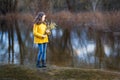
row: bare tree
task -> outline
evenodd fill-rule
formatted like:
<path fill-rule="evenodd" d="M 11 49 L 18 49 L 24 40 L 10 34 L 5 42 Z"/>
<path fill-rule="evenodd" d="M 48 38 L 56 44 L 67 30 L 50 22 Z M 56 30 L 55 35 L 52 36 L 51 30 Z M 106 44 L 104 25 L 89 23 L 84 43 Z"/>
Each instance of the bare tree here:
<path fill-rule="evenodd" d="M 99 65 L 98 68 L 102 68 L 103 65 L 104 67 L 103 62 L 104 61 L 106 54 L 105 56 L 104 46 L 102 41 L 102 37 L 101 33 L 102 35 L 101 31 L 98 31 L 96 35 L 96 42 L 95 55 L 95 64 Z"/>

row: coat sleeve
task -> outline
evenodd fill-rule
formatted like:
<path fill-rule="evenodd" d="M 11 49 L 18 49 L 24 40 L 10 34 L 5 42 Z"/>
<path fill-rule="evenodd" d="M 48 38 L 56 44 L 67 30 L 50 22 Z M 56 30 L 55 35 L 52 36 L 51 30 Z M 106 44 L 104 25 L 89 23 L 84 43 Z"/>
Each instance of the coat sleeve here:
<path fill-rule="evenodd" d="M 42 38 L 43 36 L 43 35 L 37 32 L 37 26 L 34 25 L 33 28 L 33 35 L 37 37 Z"/>

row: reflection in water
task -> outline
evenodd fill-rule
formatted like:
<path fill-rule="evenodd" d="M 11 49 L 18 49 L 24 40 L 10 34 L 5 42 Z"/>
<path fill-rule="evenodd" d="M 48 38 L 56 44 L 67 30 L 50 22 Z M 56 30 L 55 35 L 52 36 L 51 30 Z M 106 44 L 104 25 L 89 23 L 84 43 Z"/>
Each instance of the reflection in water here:
<path fill-rule="evenodd" d="M 8 54 L 10 54 L 7 51 L 9 46 L 8 44 L 8 35 L 6 31 L 4 34 L 0 34 L 0 36 L 4 36 L 1 38 L 1 42 L 0 42 L 1 46 L 0 46 L 0 63 L 7 63 L 8 62 Z M 15 55 L 18 55 L 19 52 L 19 46 L 18 43 L 15 37 L 15 41 L 14 41 L 14 52 L 15 52 Z M 14 56 L 14 62 L 15 64 L 18 64 L 19 62 L 18 58 L 16 56 Z M 12 55 L 9 56 L 12 57 Z M 10 61 L 13 61 L 10 59 Z M 12 54 L 12 51 L 11 54 Z M 16 36 L 15 36 L 16 37 Z"/>
<path fill-rule="evenodd" d="M 95 48 L 95 44 L 89 44 L 85 47 L 79 47 L 74 49 L 75 51 L 76 54 L 77 52 L 78 57 L 81 58 L 85 59 L 86 58 L 85 55 L 90 53 L 94 53 Z"/>

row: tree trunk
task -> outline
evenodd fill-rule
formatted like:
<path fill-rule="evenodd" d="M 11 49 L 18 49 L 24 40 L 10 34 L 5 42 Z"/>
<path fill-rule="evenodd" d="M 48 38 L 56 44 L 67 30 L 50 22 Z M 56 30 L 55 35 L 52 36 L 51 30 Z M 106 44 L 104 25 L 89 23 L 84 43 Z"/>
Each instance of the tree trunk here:
<path fill-rule="evenodd" d="M 12 64 L 14 64 L 14 28 L 13 27 L 15 26 L 11 25 L 13 26 L 11 30 L 11 36 L 12 42 L 11 46 L 12 54 Z"/>
<path fill-rule="evenodd" d="M 11 43 L 10 34 L 10 29 L 8 29 L 8 64 L 10 64 L 10 58 L 11 48 L 11 44 L 10 41 Z"/>
<path fill-rule="evenodd" d="M 24 50 L 24 46 L 21 35 L 19 27 L 17 21 L 15 21 L 15 27 L 18 40 L 19 47 L 20 53 L 20 64 L 23 65 L 24 63 L 24 54 L 23 56 Z"/>
<path fill-rule="evenodd" d="M 99 66 L 98 64 L 99 68 L 101 68 L 102 63 L 105 57 L 105 55 L 104 46 L 102 42 L 101 37 L 102 32 L 99 32 L 98 30 L 96 37 L 96 43 L 95 56 L 96 57 L 98 58 L 98 62 Z"/>
<path fill-rule="evenodd" d="M 72 1 L 70 0 L 66 0 L 67 5 L 68 9 L 68 10 L 72 12 L 75 11 L 75 7 L 74 9 L 75 5 L 75 0 L 74 1 L 73 3 L 73 0 Z"/>

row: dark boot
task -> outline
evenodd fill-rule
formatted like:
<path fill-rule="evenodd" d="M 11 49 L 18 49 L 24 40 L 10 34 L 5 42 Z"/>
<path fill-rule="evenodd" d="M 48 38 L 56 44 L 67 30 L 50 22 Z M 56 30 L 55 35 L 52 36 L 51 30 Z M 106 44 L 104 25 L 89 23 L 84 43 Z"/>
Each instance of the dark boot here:
<path fill-rule="evenodd" d="M 44 60 L 42 60 L 42 67 L 46 67 L 46 61 Z"/>
<path fill-rule="evenodd" d="M 40 65 L 40 61 L 37 61 L 36 66 L 36 67 L 41 68 L 43 66 Z"/>

